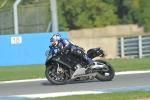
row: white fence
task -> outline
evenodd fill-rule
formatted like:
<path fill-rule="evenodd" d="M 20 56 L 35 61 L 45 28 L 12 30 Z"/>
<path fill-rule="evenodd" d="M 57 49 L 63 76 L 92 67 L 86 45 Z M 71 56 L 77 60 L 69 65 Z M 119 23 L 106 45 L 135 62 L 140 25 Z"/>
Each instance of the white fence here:
<path fill-rule="evenodd" d="M 138 58 L 149 57 L 150 55 L 150 35 L 146 35 L 148 36 L 139 36 L 133 37 L 123 38 L 123 37 L 118 39 L 118 56 L 120 56 L 122 58 L 126 58 L 131 57 Z"/>

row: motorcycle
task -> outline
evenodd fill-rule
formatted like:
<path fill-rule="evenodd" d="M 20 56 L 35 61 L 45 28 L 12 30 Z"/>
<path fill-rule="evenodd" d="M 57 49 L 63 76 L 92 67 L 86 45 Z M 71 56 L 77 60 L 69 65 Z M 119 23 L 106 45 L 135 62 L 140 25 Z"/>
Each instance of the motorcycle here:
<path fill-rule="evenodd" d="M 45 67 L 46 65 L 45 75 L 49 82 L 56 85 L 63 85 L 67 83 L 67 81 L 79 81 L 94 80 L 95 78 L 100 81 L 111 81 L 114 77 L 115 73 L 114 69 L 111 64 L 103 60 L 93 60 L 93 64 L 89 66 L 87 66 L 87 62 L 85 61 L 81 58 L 77 56 L 73 55 L 72 55 L 70 51 L 66 51 L 64 52 L 60 51 L 56 53 L 50 48 L 50 50 L 48 50 L 45 52 L 46 58 Z M 104 51 L 100 48 L 91 48 L 93 49 L 89 49 L 86 54 L 88 54 L 86 55 L 92 59 L 99 56 L 102 57 L 104 57 L 105 56 Z"/>

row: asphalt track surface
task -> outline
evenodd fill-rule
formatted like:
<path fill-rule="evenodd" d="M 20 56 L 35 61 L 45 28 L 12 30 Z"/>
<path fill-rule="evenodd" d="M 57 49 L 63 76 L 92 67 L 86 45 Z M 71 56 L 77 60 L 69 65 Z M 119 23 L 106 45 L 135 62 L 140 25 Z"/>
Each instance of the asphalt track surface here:
<path fill-rule="evenodd" d="M 150 71 L 147 72 L 139 73 L 118 74 L 117 73 L 112 81 L 102 82 L 95 79 L 95 80 L 86 81 L 70 82 L 69 82 L 65 85 L 54 85 L 50 83 L 47 79 L 38 79 L 34 80 L 18 81 L 14 81 L 8 82 L 10 81 L 0 82 L 0 97 L 6 96 L 21 95 L 36 94 L 53 93 L 64 92 L 81 91 L 98 90 L 108 89 L 121 88 L 137 87 L 146 86 L 150 86 Z"/>

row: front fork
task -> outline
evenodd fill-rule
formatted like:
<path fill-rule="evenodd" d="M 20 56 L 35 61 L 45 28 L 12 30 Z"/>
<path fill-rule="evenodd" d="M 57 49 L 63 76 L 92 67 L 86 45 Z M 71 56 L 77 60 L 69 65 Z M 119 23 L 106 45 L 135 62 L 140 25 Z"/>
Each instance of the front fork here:
<path fill-rule="evenodd" d="M 57 64 L 57 74 L 59 74 L 61 72 L 60 67 L 58 62 Z"/>

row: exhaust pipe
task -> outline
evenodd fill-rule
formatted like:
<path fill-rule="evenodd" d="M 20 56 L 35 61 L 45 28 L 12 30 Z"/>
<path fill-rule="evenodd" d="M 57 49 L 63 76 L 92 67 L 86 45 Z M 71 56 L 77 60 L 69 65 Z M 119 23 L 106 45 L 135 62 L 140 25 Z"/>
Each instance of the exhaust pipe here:
<path fill-rule="evenodd" d="M 102 65 L 94 65 L 90 68 L 93 69 L 103 69 L 105 67 Z"/>
<path fill-rule="evenodd" d="M 96 62 L 95 61 L 93 66 L 91 66 L 92 71 L 93 70 L 96 69 L 100 70 L 98 69 L 102 69 L 104 71 L 108 71 L 109 70 L 108 66 L 102 63 Z"/>

